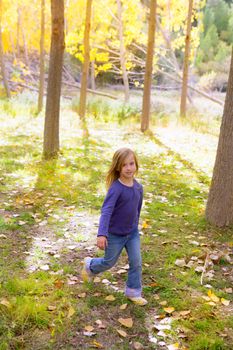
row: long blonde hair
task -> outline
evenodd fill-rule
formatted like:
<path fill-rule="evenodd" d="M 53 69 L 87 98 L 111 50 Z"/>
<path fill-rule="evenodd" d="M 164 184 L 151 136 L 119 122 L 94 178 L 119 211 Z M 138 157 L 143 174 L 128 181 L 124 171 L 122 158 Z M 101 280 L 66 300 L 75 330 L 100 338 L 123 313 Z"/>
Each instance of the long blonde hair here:
<path fill-rule="evenodd" d="M 119 148 L 114 154 L 112 159 L 112 163 L 108 171 L 106 178 L 106 185 L 108 190 L 112 183 L 120 177 L 120 173 L 123 165 L 123 163 L 127 157 L 131 154 L 133 154 L 135 162 L 136 167 L 136 171 L 138 171 L 138 161 L 135 152 L 128 148 Z"/>

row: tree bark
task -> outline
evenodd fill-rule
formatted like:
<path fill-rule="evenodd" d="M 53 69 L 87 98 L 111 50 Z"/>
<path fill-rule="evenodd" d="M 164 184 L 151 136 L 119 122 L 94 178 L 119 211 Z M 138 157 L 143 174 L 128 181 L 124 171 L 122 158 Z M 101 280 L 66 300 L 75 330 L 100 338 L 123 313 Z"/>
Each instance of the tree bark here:
<path fill-rule="evenodd" d="M 124 32 L 123 28 L 122 11 L 122 7 L 121 0 L 117 0 L 117 5 L 118 17 L 119 23 L 118 21 L 119 29 L 120 51 L 120 61 L 122 72 L 123 81 L 124 85 L 125 101 L 126 102 L 130 101 L 129 100 L 129 83 L 127 70 L 126 65 L 126 51 L 124 43 Z"/>
<path fill-rule="evenodd" d="M 95 77 L 95 61 L 91 61 L 91 88 L 92 90 L 96 90 Z"/>
<path fill-rule="evenodd" d="M 232 51 L 231 64 L 227 90 L 222 120 L 216 157 L 212 180 L 209 193 L 206 210 L 206 219 L 212 224 L 221 227 L 227 226 L 233 224 L 233 48 Z"/>
<path fill-rule="evenodd" d="M 44 142 L 43 155 L 45 159 L 56 157 L 58 153 L 59 149 L 59 125 L 60 103 L 61 86 L 62 76 L 63 54 L 65 45 L 64 40 L 64 0 L 51 0 L 51 11 L 52 25 L 51 42 L 50 55 L 49 68 L 47 92 L 46 109 L 45 121 L 44 130 Z"/>
<path fill-rule="evenodd" d="M 193 0 L 189 0 L 188 16 L 187 21 L 187 26 L 185 44 L 184 64 L 183 65 L 183 74 L 182 89 L 180 107 L 180 117 L 185 119 L 186 115 L 186 108 L 187 98 L 188 72 L 189 66 L 190 46 L 191 26 L 192 16 L 193 4 Z"/>
<path fill-rule="evenodd" d="M 87 86 L 89 73 L 90 53 L 90 44 L 89 40 L 90 40 L 91 18 L 92 0 L 87 0 L 86 9 L 86 19 L 85 23 L 84 40 L 84 61 L 82 69 L 81 88 L 80 93 L 80 97 L 79 114 L 81 119 L 84 123 L 86 107 L 87 91 Z"/>
<path fill-rule="evenodd" d="M 40 43 L 40 68 L 39 85 L 38 104 L 38 113 L 40 113 L 43 107 L 44 86 L 45 80 L 45 76 L 44 57 L 44 47 L 45 27 L 45 0 L 41 0 L 41 24 Z"/>
<path fill-rule="evenodd" d="M 151 92 L 151 88 L 153 68 L 153 64 L 154 46 L 155 39 L 156 17 L 156 13 L 157 1 L 155 0 L 151 0 L 150 3 L 150 16 L 149 20 L 148 39 L 146 62 L 146 64 L 144 81 L 143 102 L 142 108 L 141 125 L 141 131 L 144 132 L 149 129 L 150 108 Z"/>
<path fill-rule="evenodd" d="M 1 71 L 3 82 L 4 87 L 6 92 L 7 97 L 10 98 L 11 96 L 10 90 L 8 82 L 7 75 L 5 67 L 4 56 L 3 50 L 2 35 L 2 0 L 0 0 L 0 59 Z"/>

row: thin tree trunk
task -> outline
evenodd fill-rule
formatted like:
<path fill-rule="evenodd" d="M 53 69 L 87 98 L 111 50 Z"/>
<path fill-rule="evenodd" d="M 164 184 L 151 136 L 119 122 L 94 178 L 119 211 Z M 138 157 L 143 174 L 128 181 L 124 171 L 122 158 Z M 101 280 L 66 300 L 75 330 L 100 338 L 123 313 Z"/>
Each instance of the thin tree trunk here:
<path fill-rule="evenodd" d="M 185 44 L 184 64 L 183 65 L 183 74 L 182 89 L 180 107 L 180 115 L 181 119 L 186 117 L 186 112 L 187 94 L 188 86 L 187 88 L 188 82 L 188 72 L 189 66 L 190 46 L 191 26 L 192 16 L 193 4 L 193 0 L 189 0 L 188 16 L 187 21 L 187 26 Z"/>
<path fill-rule="evenodd" d="M 231 64 L 227 90 L 222 121 L 220 131 L 219 140 L 213 175 L 208 198 L 206 210 L 206 219 L 212 224 L 222 227 L 233 224 L 233 48 L 232 51 Z"/>
<path fill-rule="evenodd" d="M 18 4 L 17 11 L 17 40 L 16 44 L 17 50 L 17 57 L 19 57 L 20 53 L 20 26 L 21 10 L 19 5 Z"/>
<path fill-rule="evenodd" d="M 122 7 L 121 0 L 117 0 L 117 5 L 118 17 L 119 23 L 118 21 L 119 29 L 120 51 L 120 60 L 122 72 L 124 86 L 125 102 L 128 102 L 129 100 L 129 84 L 128 75 L 126 67 L 126 51 L 124 43 L 124 33 L 123 26 L 122 11 Z"/>
<path fill-rule="evenodd" d="M 16 58 L 16 52 L 13 37 L 12 39 L 12 34 L 10 31 L 9 36 L 12 49 L 12 53 L 15 60 Z"/>
<path fill-rule="evenodd" d="M 41 25 L 40 44 L 40 72 L 39 85 L 38 104 L 38 112 L 39 114 L 43 107 L 43 105 L 44 87 L 45 77 L 44 56 L 44 47 L 45 27 L 45 0 L 41 0 Z"/>
<path fill-rule="evenodd" d="M 24 53 L 25 61 L 27 65 L 28 67 L 29 65 L 28 51 L 26 37 L 25 33 L 24 28 L 21 23 L 22 35 L 23 41 Z"/>
<path fill-rule="evenodd" d="M 86 9 L 86 19 L 85 23 L 84 40 L 84 61 L 82 69 L 81 88 L 80 93 L 80 97 L 79 114 L 81 119 L 84 123 L 86 107 L 87 91 L 87 87 L 89 71 L 90 53 L 90 44 L 89 40 L 90 36 L 91 20 L 91 16 L 92 0 L 87 0 Z"/>
<path fill-rule="evenodd" d="M 95 77 L 95 62 L 93 61 L 91 61 L 91 88 L 92 90 L 96 90 Z"/>
<path fill-rule="evenodd" d="M 61 85 L 62 77 L 63 55 L 65 45 L 64 40 L 64 0 L 51 0 L 52 29 L 51 38 L 51 43 L 49 67 L 48 82 L 47 91 L 46 110 L 44 132 L 44 142 L 43 155 L 45 159 L 48 159 L 57 156 L 59 149 L 59 125 L 60 103 Z"/>
<path fill-rule="evenodd" d="M 143 102 L 142 108 L 141 125 L 141 131 L 144 132 L 149 129 L 150 108 L 151 94 L 151 88 L 153 68 L 153 64 L 154 46 L 155 39 L 156 17 L 156 13 L 157 1 L 155 0 L 151 0 L 150 3 L 150 13 L 148 33 L 148 42 L 147 49 L 146 64 L 144 81 Z"/>
<path fill-rule="evenodd" d="M 2 0 L 0 0 L 0 57 L 1 71 L 3 82 L 7 97 L 10 98 L 11 96 L 10 90 L 7 78 L 7 73 L 5 68 L 4 57 L 3 49 L 2 36 Z"/>

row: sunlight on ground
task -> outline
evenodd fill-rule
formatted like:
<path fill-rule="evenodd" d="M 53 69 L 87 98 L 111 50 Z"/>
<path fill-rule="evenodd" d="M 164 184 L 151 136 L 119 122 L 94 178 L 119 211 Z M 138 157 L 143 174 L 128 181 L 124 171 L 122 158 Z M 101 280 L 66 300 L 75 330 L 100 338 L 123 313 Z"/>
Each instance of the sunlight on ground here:
<path fill-rule="evenodd" d="M 155 131 L 156 136 L 167 146 L 174 151 L 180 154 L 184 159 L 190 161 L 198 169 L 204 172 L 211 177 L 214 164 L 216 153 L 218 139 L 214 136 L 206 134 L 202 134 L 190 129 L 186 127 L 178 126 L 170 126 L 165 128 L 156 128 Z"/>
<path fill-rule="evenodd" d="M 59 261 L 61 254 L 66 250 L 70 252 L 87 247 L 87 250 L 92 250 L 94 247 L 96 239 L 98 220 L 99 216 L 85 211 L 80 212 L 74 212 L 71 216 L 69 223 L 57 232 L 52 232 L 51 227 L 47 228 L 47 221 L 40 222 L 34 229 L 35 230 L 32 236 L 32 244 L 29 252 L 26 252 L 26 268 L 28 272 L 33 272 L 37 270 L 51 270 L 51 259 L 53 259 L 53 264 Z M 60 223 L 63 219 L 61 213 L 57 218 Z"/>

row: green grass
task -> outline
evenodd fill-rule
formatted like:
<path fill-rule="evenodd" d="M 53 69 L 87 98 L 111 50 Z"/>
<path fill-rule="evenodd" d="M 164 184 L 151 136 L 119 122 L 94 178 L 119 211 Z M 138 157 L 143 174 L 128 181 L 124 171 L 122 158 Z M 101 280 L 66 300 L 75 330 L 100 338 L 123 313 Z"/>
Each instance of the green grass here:
<path fill-rule="evenodd" d="M 38 271 L 28 274 L 26 270 L 25 252 L 30 250 L 34 236 L 38 230 L 38 224 L 46 220 L 46 229 L 53 230 L 58 240 L 64 238 L 66 228 L 75 212 L 99 213 L 105 193 L 103 180 L 112 154 L 111 146 L 94 135 L 84 139 L 80 133 L 72 133 L 74 128 L 74 115 L 69 106 L 63 106 L 68 121 L 62 131 L 62 149 L 59 159 L 50 161 L 41 161 L 42 141 L 42 117 L 32 115 L 34 99 L 25 96 L 10 102 L 0 102 L 0 109 L 4 114 L 4 118 L 15 117 L 8 123 L 4 120 L 1 136 L 4 141 L 0 148 L 1 162 L 0 199 L 5 211 L 0 218 L 0 233 L 6 237 L 0 240 L 0 300 L 7 300 L 9 305 L 0 304 L 0 350 L 11 349 L 33 349 L 33 337 L 41 341 L 41 349 L 54 349 L 64 343 L 68 350 L 73 339 L 77 347 L 83 346 L 83 350 L 89 349 L 91 340 L 84 337 L 82 333 L 86 324 L 93 324 L 98 318 L 107 323 L 106 331 L 98 330 L 96 340 L 107 344 L 112 349 L 132 349 L 128 339 L 120 339 L 116 332 L 118 317 L 132 317 L 134 321 L 134 328 L 128 331 L 133 338 L 148 346 L 148 332 L 146 325 L 152 314 L 164 314 L 164 307 L 159 302 L 167 300 L 167 306 L 173 306 L 176 311 L 191 310 L 190 316 L 176 320 L 171 333 L 175 342 L 177 335 L 176 329 L 183 326 L 187 331 L 187 338 L 181 341 L 182 345 L 192 350 L 229 350 L 233 345 L 231 336 L 224 337 L 220 335 L 233 326 L 232 318 L 220 304 L 215 308 L 206 304 L 200 295 L 207 295 L 207 288 L 200 285 L 200 274 L 196 273 L 194 268 L 180 268 L 175 265 L 176 259 L 186 258 L 187 262 L 194 256 L 201 258 L 207 247 L 191 245 L 190 240 L 197 240 L 199 236 L 204 236 L 209 249 L 214 249 L 213 244 L 223 245 L 232 242 L 232 228 L 220 230 L 209 226 L 203 217 L 210 179 L 195 169 L 192 164 L 183 160 L 177 153 L 165 148 L 160 154 L 143 155 L 143 147 L 139 153 L 140 165 L 143 171 L 139 172 L 140 181 L 144 184 L 145 203 L 142 213 L 142 220 L 147 219 L 150 226 L 143 231 L 142 244 L 144 294 L 150 303 L 143 309 L 130 303 L 124 312 L 119 310 L 119 305 L 128 302 L 123 294 L 107 290 L 104 285 L 92 283 L 68 286 L 66 282 L 73 275 L 80 271 L 80 261 L 85 251 L 75 251 L 71 254 L 65 244 L 60 253 L 62 258 L 58 261 L 51 256 L 51 269 L 55 272 L 59 271 L 59 275 L 52 275 L 48 272 Z M 88 109 L 93 116 L 89 125 L 100 131 L 107 119 L 120 122 L 126 126 L 129 121 L 138 118 L 136 109 L 118 105 L 113 114 L 113 104 L 109 108 L 102 101 L 89 101 Z M 226 287 L 230 287 L 230 281 L 222 276 L 222 268 L 230 268 L 228 262 L 223 259 L 215 267 L 215 280 L 207 281 L 216 295 L 232 300 L 232 296 L 222 291 Z M 107 280 L 124 282 L 126 276 L 118 276 L 110 271 L 103 274 Z M 134 142 L 142 140 L 134 130 L 128 132 L 123 139 L 126 143 L 135 137 Z M 152 141 L 156 144 L 158 140 L 150 135 L 144 135 L 143 142 Z M 105 297 L 109 294 L 113 294 L 117 300 L 106 303 Z M 76 241 L 82 243 L 83 237 L 77 226 Z M 37 258 L 43 257 L 43 248 L 35 250 Z M 74 315 L 69 318 L 68 313 L 71 307 L 75 310 Z M 77 296 L 83 292 L 87 294 L 84 299 Z M 37 332 L 41 332 L 47 338 L 39 337 Z M 56 307 L 53 311 L 47 310 L 51 305 Z M 159 299 L 154 298 L 155 293 L 159 295 Z M 101 256 L 102 252 L 97 252 L 97 256 Z M 101 294 L 95 297 L 97 291 Z"/>

